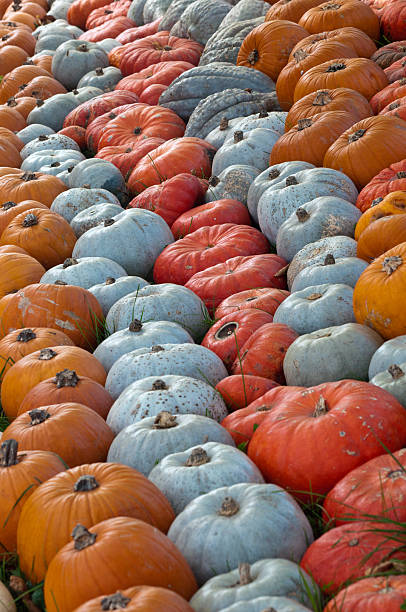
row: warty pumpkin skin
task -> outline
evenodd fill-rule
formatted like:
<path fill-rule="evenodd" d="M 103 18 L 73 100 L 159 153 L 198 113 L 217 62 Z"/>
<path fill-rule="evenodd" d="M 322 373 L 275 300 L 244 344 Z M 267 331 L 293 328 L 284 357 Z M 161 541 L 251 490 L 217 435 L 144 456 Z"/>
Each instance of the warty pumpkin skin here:
<path fill-rule="evenodd" d="M 99 596 L 81 605 L 74 612 L 102 612 L 108 604 L 111 609 L 123 608 L 128 612 L 149 612 L 152 610 L 158 612 L 193 612 L 193 608 L 181 597 L 177 593 L 161 587 L 137 586 L 122 590 L 110 595 Z"/>
<path fill-rule="evenodd" d="M 403 575 L 386 575 L 382 576 L 367 577 L 348 586 L 343 589 L 332 599 L 327 604 L 322 612 L 356 612 L 361 609 L 380 610 L 384 610 L 387 612 L 396 612 L 400 609 L 406 598 L 406 577 Z"/>
<path fill-rule="evenodd" d="M 348 26 L 329 31 L 326 31 L 310 35 L 295 45 L 292 51 L 289 59 L 291 59 L 294 53 L 300 48 L 307 45 L 312 44 L 317 41 L 324 40 L 329 40 L 333 39 L 353 48 L 359 57 L 364 57 L 369 58 L 377 49 L 376 45 L 368 35 L 359 29 L 354 27 Z"/>
<path fill-rule="evenodd" d="M 282 391 L 263 422 L 255 431 L 248 447 L 248 455 L 257 465 L 267 481 L 275 483 L 287 489 L 300 498 L 306 500 L 328 493 L 338 481 L 356 467 L 368 460 L 381 454 L 383 443 L 392 453 L 406 445 L 406 413 L 400 403 L 388 392 L 364 382 L 345 380 L 301 389 L 295 392 L 286 389 L 286 400 Z M 340 433 L 337 429 L 337 418 L 340 424 Z"/>
<path fill-rule="evenodd" d="M 284 20 L 275 20 L 271 21 L 267 21 L 257 26 L 247 35 L 242 44 L 237 59 L 237 65 L 249 67 L 259 70 L 269 76 L 272 80 L 276 80 L 283 67 L 288 63 L 289 55 L 295 45 L 308 36 L 308 32 L 297 24 Z"/>
<path fill-rule="evenodd" d="M 174 518 L 174 513 L 168 501 L 156 486 L 134 469 L 117 463 L 95 463 L 81 465 L 64 472 L 63 478 L 54 478 L 34 496 L 29 505 L 25 505 L 18 532 L 18 551 L 22 570 L 27 577 L 31 576 L 33 584 L 42 580 L 52 558 L 70 540 L 72 530 L 79 521 L 89 528 L 96 523 L 117 516 L 135 518 L 149 524 L 166 533 Z M 111 589 L 121 588 L 119 585 L 113 585 Z M 110 588 L 106 586 L 103 591 Z"/>
<path fill-rule="evenodd" d="M 387 202 L 392 202 L 392 196 L 394 199 L 393 205 L 397 208 L 402 208 L 402 204 L 403 200 L 406 196 L 406 160 L 402 159 L 401 161 L 391 164 L 376 174 L 365 186 L 360 192 L 355 205 L 363 212 L 364 212 L 380 203 L 383 199 Z"/>
<path fill-rule="evenodd" d="M 406 214 L 401 215 L 391 215 L 378 219 L 367 227 L 360 235 L 357 242 L 357 257 L 363 259 L 369 263 L 387 251 L 400 244 L 406 242 Z"/>
<path fill-rule="evenodd" d="M 65 466 L 59 457 L 53 453 L 39 450 L 18 452 L 18 443 L 14 440 L 10 439 L 1 442 L 0 449 L 0 491 L 2 502 L 0 509 L 0 539 L 2 552 L 6 551 L 15 552 L 17 544 L 17 526 L 23 505 L 40 484 L 60 472 L 65 471 Z"/>
<path fill-rule="evenodd" d="M 371 224 L 377 220 L 387 216 L 396 215 L 401 215 L 406 214 L 406 191 L 395 191 L 388 194 L 379 202 L 380 198 L 377 198 L 378 202 L 366 210 L 362 215 L 355 228 L 354 238 L 358 240 L 361 234 Z"/>
<path fill-rule="evenodd" d="M 324 166 L 344 172 L 355 184 L 359 190 L 368 184 L 371 179 L 382 170 L 390 165 L 406 158 L 406 122 L 393 116 L 381 115 L 365 119 L 355 124 L 343 133 L 328 149 L 324 158 Z"/>
<path fill-rule="evenodd" d="M 71 256 L 76 240 L 74 231 L 63 217 L 49 210 L 32 208 L 16 216 L 5 229 L 0 237 L 0 245 L 15 244 L 21 247 L 48 269 L 61 263 Z"/>
<path fill-rule="evenodd" d="M 332 521 L 334 525 L 347 524 L 349 517 L 353 520 L 361 520 L 366 516 L 385 517 L 394 521 L 404 521 L 406 516 L 405 507 L 403 503 L 406 487 L 405 467 L 406 463 L 406 448 L 393 453 L 393 457 L 387 453 L 378 456 L 355 468 L 340 480 L 328 494 L 325 499 L 323 505 L 326 521 Z"/>
<path fill-rule="evenodd" d="M 368 59 L 360 57 L 354 58 L 339 58 L 325 62 L 311 68 L 301 76 L 296 85 L 294 92 L 294 100 L 295 102 L 306 95 L 319 89 L 330 88 L 344 87 L 356 90 L 369 100 L 379 91 L 383 89 L 388 84 L 388 80 L 383 70 L 372 61 Z"/>
<path fill-rule="evenodd" d="M 364 3 L 358 0 L 340 0 L 332 2 L 330 0 L 309 9 L 299 20 L 299 24 L 310 33 L 315 33 L 329 31 L 341 27 L 354 27 L 358 28 L 367 34 L 372 40 L 378 40 L 380 36 L 379 20 L 376 14 Z"/>
<path fill-rule="evenodd" d="M 49 208 L 56 197 L 62 192 L 67 190 L 67 186 L 57 177 L 36 172 L 31 173 L 20 170 L 12 174 L 6 174 L 0 177 L 0 204 L 10 201 L 18 203 L 25 200 L 30 199 L 39 201 L 44 204 Z"/>
<path fill-rule="evenodd" d="M 10 294 L 31 284 L 39 282 L 41 277 L 45 272 L 45 268 L 34 258 L 28 255 L 17 253 L 9 253 L 0 255 L 0 299 L 6 295 Z"/>

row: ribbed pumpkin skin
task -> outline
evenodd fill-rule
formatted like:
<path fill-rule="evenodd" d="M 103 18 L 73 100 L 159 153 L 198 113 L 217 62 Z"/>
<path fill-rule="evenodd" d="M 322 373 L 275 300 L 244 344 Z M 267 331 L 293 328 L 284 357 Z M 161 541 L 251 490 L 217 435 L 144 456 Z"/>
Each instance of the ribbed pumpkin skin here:
<path fill-rule="evenodd" d="M 387 612 L 398 612 L 406 598 L 406 577 L 402 575 L 374 577 L 365 578 L 345 588 L 336 595 L 334 599 L 330 600 L 322 612 L 357 612 L 360 610 L 369 610 L 372 612 L 379 612 L 384 609 Z"/>
<path fill-rule="evenodd" d="M 119 592 L 123 597 L 130 600 L 125 607 L 126 612 L 164 612 L 193 612 L 193 610 L 187 601 L 172 591 L 159 587 L 136 586 Z M 106 604 L 104 602 L 106 596 L 101 596 L 93 599 L 76 608 L 75 612 L 102 612 Z"/>
<path fill-rule="evenodd" d="M 220 381 L 216 386 L 217 391 L 221 394 L 230 413 L 245 407 L 263 395 L 268 391 L 279 385 L 270 379 L 253 375 L 231 375 Z"/>
<path fill-rule="evenodd" d="M 223 199 L 196 206 L 186 211 L 179 215 L 171 226 L 171 230 L 176 240 L 193 232 L 202 227 L 226 223 L 233 223 L 243 225 L 251 225 L 251 219 L 246 206 L 237 200 L 227 199 Z"/>
<path fill-rule="evenodd" d="M 1 175 L 0 180 L 0 204 L 11 201 L 18 203 L 29 199 L 38 201 L 50 208 L 53 201 L 60 193 L 67 190 L 67 186 L 57 177 L 40 173 L 27 173 L 19 170 L 14 173 Z M 17 129 L 23 129 L 24 125 Z"/>
<path fill-rule="evenodd" d="M 383 90 L 378 92 L 371 98 L 370 103 L 374 113 L 377 114 L 381 112 L 387 105 L 399 98 L 406 96 L 406 78 L 403 78 L 387 85 Z"/>
<path fill-rule="evenodd" d="M 39 67 L 31 65 L 21 65 L 10 72 L 4 77 L 0 85 L 0 103 L 3 104 L 11 97 L 18 93 L 20 86 L 29 83 L 34 78 L 38 76 L 49 76 L 49 73 L 45 70 Z"/>
<path fill-rule="evenodd" d="M 215 310 L 215 319 L 217 320 L 230 313 L 251 308 L 262 310 L 273 315 L 279 306 L 290 294 L 289 292 L 281 289 L 271 288 L 260 288 L 256 289 L 249 289 L 245 291 L 241 291 L 231 295 L 223 300 Z"/>
<path fill-rule="evenodd" d="M 404 197 L 404 190 L 406 190 L 406 159 L 392 164 L 378 172 L 366 185 L 360 192 L 356 203 L 357 207 L 363 212 L 374 206 L 379 198 L 384 198 L 386 201 L 393 196 L 396 200 L 395 206 L 401 206 L 401 202 Z"/>
<path fill-rule="evenodd" d="M 406 214 L 401 215 L 386 216 L 369 225 L 361 234 L 358 239 L 357 246 L 357 257 L 363 259 L 369 263 L 387 251 L 400 244 L 406 241 Z"/>
<path fill-rule="evenodd" d="M 406 192 L 402 191 L 396 191 L 387 195 L 377 204 L 371 207 L 364 212 L 358 222 L 355 229 L 354 238 L 358 240 L 362 232 L 372 223 L 381 218 L 392 215 L 401 215 L 406 214 Z"/>
<path fill-rule="evenodd" d="M 372 10 L 365 4 L 356 0 L 341 0 L 337 2 L 328 1 L 308 10 L 299 20 L 299 24 L 311 33 L 322 32 L 332 30 L 338 27 L 354 27 L 358 28 L 364 32 L 374 40 L 378 40 L 380 35 L 379 22 L 378 18 Z"/>
<path fill-rule="evenodd" d="M 63 124 L 63 128 L 75 125 L 86 128 L 93 120 L 99 116 L 109 112 L 122 105 L 138 103 L 138 96 L 130 92 L 120 90 L 105 93 L 81 104 L 70 112 L 66 117 Z"/>
<path fill-rule="evenodd" d="M 9 439 L 16 439 L 21 450 L 44 450 L 56 453 L 65 463 L 69 467 L 74 467 L 82 464 L 106 460 L 108 450 L 114 438 L 114 434 L 102 418 L 89 408 L 81 404 L 71 402 L 51 405 L 46 404 L 37 411 L 26 412 L 16 418 L 3 433 L 2 441 Z M 40 422 L 36 421 L 38 414 Z"/>
<path fill-rule="evenodd" d="M 334 30 L 322 32 L 310 35 L 297 44 L 292 51 L 289 59 L 291 59 L 294 53 L 302 46 L 310 44 L 320 40 L 333 39 L 338 40 L 344 44 L 354 48 L 358 56 L 368 58 L 378 49 L 369 36 L 356 27 L 343 27 Z"/>
<path fill-rule="evenodd" d="M 268 3 L 273 5 L 266 14 L 265 19 L 267 21 L 278 19 L 288 20 L 297 23 L 305 12 L 321 3 L 321 0 L 281 0 Z"/>
<path fill-rule="evenodd" d="M 10 201 L 0 205 L 0 237 L 4 230 L 15 217 L 21 213 L 26 211 L 32 208 L 38 208 L 49 209 L 48 207 L 41 203 L 35 200 L 25 200 L 18 203 L 12 202 Z"/>
<path fill-rule="evenodd" d="M 2 67 L 2 71 L 5 75 L 10 72 L 15 68 L 19 66 L 26 61 L 29 56 L 27 52 L 22 48 L 15 45 L 7 45 L 7 46 L 0 48 L 0 64 Z"/>
<path fill-rule="evenodd" d="M 33 283 L 37 283 L 45 272 L 45 268 L 34 258 L 28 255 L 17 253 L 5 253 L 0 256 L 0 298 Z"/>

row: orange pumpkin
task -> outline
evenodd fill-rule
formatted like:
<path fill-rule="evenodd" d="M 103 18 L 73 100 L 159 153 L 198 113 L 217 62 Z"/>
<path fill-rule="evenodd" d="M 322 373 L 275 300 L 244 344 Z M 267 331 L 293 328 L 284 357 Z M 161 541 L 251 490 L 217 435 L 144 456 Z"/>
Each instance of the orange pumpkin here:
<path fill-rule="evenodd" d="M 26 120 L 29 114 L 37 105 L 37 101 L 34 97 L 30 97 L 23 95 L 19 96 L 17 93 L 16 97 L 12 97 L 8 99 L 4 106 L 17 110 L 22 116 Z"/>
<path fill-rule="evenodd" d="M 19 152 L 11 141 L 5 139 L 0 137 L 0 165 L 7 165 L 19 168 L 22 162 L 22 160 Z M 0 128 L 1 129 L 5 128 Z"/>
<path fill-rule="evenodd" d="M 296 85 L 300 78 L 307 70 L 324 62 L 339 58 L 345 58 L 358 57 L 354 49 L 336 40 L 321 40 L 307 46 L 301 47 L 294 52 L 287 65 L 283 68 L 278 77 L 276 85 L 276 90 L 279 102 L 283 110 L 289 110 L 294 102 L 294 93 Z"/>
<path fill-rule="evenodd" d="M 17 67 L 24 63 L 28 57 L 28 53 L 22 48 L 15 45 L 8 45 L 0 48 L 0 61 L 1 71 L 3 74 L 7 74 Z"/>
<path fill-rule="evenodd" d="M 106 460 L 109 447 L 114 438 L 114 434 L 102 417 L 84 405 L 74 402 L 51 405 L 46 405 L 22 414 L 15 419 L 6 429 L 3 433 L 2 440 L 16 439 L 21 450 L 44 450 L 56 453 L 69 467 Z"/>
<path fill-rule="evenodd" d="M 327 150 L 324 160 L 324 166 L 342 171 L 350 177 L 359 189 L 363 187 L 380 171 L 394 163 L 404 159 L 406 155 L 406 122 L 390 115 L 380 115 L 365 119 L 355 124 L 343 133 Z"/>
<path fill-rule="evenodd" d="M 307 37 L 308 32 L 297 24 L 289 21 L 281 20 L 275 20 L 271 21 L 267 21 L 257 26 L 247 35 L 242 44 L 237 57 L 237 65 L 254 68 L 268 75 L 272 80 L 276 80 L 283 67 L 287 64 L 290 52 L 297 43 Z"/>
<path fill-rule="evenodd" d="M 354 236 L 357 241 L 361 234 L 370 224 L 379 219 L 391 215 L 406 214 L 406 191 L 396 191 L 388 194 L 379 202 L 377 204 L 373 205 L 362 214 L 355 228 L 355 232 Z"/>
<path fill-rule="evenodd" d="M 139 472 L 131 467 L 115 463 L 94 463 L 90 465 L 86 464 L 67 470 L 62 477 L 52 478 L 38 493 L 34 492 L 29 504 L 25 504 L 18 530 L 18 550 L 21 569 L 27 577 L 36 583 L 44 578 L 48 565 L 57 552 L 70 540 L 73 528 L 79 522 L 88 527 L 106 519 L 117 516 L 135 518 L 149 524 L 166 533 L 175 517 L 172 509 L 167 499 L 156 486 Z"/>
<path fill-rule="evenodd" d="M 106 373 L 102 365 L 93 355 L 81 348 L 74 346 L 61 345 L 45 348 L 32 352 L 16 362 L 5 375 L 1 387 L 1 401 L 2 407 L 10 421 L 16 417 L 20 406 L 27 393 L 38 383 L 51 377 L 65 368 L 74 368 L 81 375 L 85 375 L 104 385 Z"/>
<path fill-rule="evenodd" d="M 11 97 L 19 92 L 21 87 L 29 83 L 34 78 L 40 76 L 49 76 L 49 74 L 42 68 L 32 65 L 28 65 L 24 64 L 14 69 L 4 77 L 0 84 L 0 103 L 4 103 Z"/>
<path fill-rule="evenodd" d="M 45 272 L 45 268 L 35 259 L 29 255 L 14 253 L 0 254 L 0 299 L 6 295 L 14 292 L 28 285 L 38 282 Z"/>
<path fill-rule="evenodd" d="M 357 322 L 369 326 L 380 334 L 383 338 L 388 339 L 406 334 L 406 311 L 399 307 L 399 295 L 402 295 L 406 282 L 406 241 L 386 252 L 372 262 L 364 271 L 359 278 L 354 289 L 353 302 L 354 312 Z"/>
<path fill-rule="evenodd" d="M 9 19 L 13 20 L 16 12 L 22 11 L 37 18 L 38 23 L 45 16 L 47 12 L 45 8 L 39 4 L 32 2 L 16 2 L 11 4 L 4 14 L 3 19 L 9 18 Z"/>
<path fill-rule="evenodd" d="M 45 70 L 52 76 L 52 60 L 53 56 L 51 55 L 47 55 L 43 54 L 45 55 L 36 55 L 30 58 L 27 62 L 27 64 L 32 64 L 39 67 L 43 68 Z"/>
<path fill-rule="evenodd" d="M 30 28 L 33 32 L 40 23 L 38 19 L 32 15 L 22 10 L 14 12 L 12 16 L 14 22 L 26 25 Z"/>
<path fill-rule="evenodd" d="M 376 14 L 364 3 L 359 0 L 330 0 L 312 8 L 305 12 L 298 23 L 309 32 L 314 33 L 329 31 L 342 27 L 352 26 L 361 30 L 374 40 L 379 40 L 380 36 L 380 31 L 379 20 Z"/>
<path fill-rule="evenodd" d="M 181 597 L 176 593 L 167 589 L 159 587 L 141 586 L 136 586 L 105 596 L 99 596 L 87 602 L 76 608 L 75 612 L 101 612 L 106 609 L 125 609 L 126 612 L 159 612 L 193 612 L 193 608 Z"/>
<path fill-rule="evenodd" d="M 82 404 L 93 410 L 105 419 L 113 403 L 113 399 L 104 387 L 96 381 L 86 376 L 78 376 L 75 371 L 66 368 L 52 377 L 40 382 L 31 389 L 24 398 L 18 410 L 18 416 L 24 413 L 47 404 L 57 404 L 71 402 Z M 2 342 L 6 339 L 0 340 L 0 351 Z"/>
<path fill-rule="evenodd" d="M 316 114 L 311 117 L 299 119 L 297 125 L 280 137 L 273 147 L 270 156 L 270 166 L 288 161 L 300 160 L 308 162 L 317 166 L 322 166 L 325 154 L 327 150 L 345 130 L 354 124 L 354 119 L 352 115 L 343 111 L 335 111 Z"/>
<path fill-rule="evenodd" d="M 16 216 L 24 212 L 33 208 L 41 208 L 49 210 L 45 205 L 37 201 L 33 200 L 24 200 L 18 203 L 9 201 L 4 203 L 5 204 L 0 205 L 0 238 L 5 228 L 12 222 L 12 221 Z"/>
<path fill-rule="evenodd" d="M 318 90 L 305 96 L 293 104 L 287 115 L 285 125 L 285 131 L 288 131 L 297 124 L 298 120 L 302 118 L 311 117 L 321 112 L 344 111 L 351 114 L 356 122 L 373 115 L 372 109 L 364 96 L 354 90 L 347 88 L 337 88 L 333 89 Z"/>
<path fill-rule="evenodd" d="M 73 342 L 65 333 L 49 328 L 42 328 L 39 327 L 31 329 L 27 328 L 12 331 L 0 340 L 0 374 L 2 379 L 12 365 L 27 355 L 40 349 L 52 346 L 63 345 L 73 346 Z M 50 402 L 54 404 L 60 402 Z"/>
<path fill-rule="evenodd" d="M 65 469 L 64 464 L 58 456 L 50 452 L 36 450 L 32 451 L 18 452 L 18 443 L 14 440 L 1 441 L 0 450 L 0 493 L 2 502 L 0 506 L 0 540 L 2 547 L 2 554 L 4 551 L 15 552 L 17 544 L 17 527 L 22 508 L 25 502 L 42 483 Z"/>
<path fill-rule="evenodd" d="M 276 20 L 288 20 L 297 23 L 305 12 L 321 3 L 321 0 L 277 0 L 268 11 L 265 16 L 265 21 Z"/>
<path fill-rule="evenodd" d="M 12 330 L 25 327 L 49 327 L 63 331 L 71 338 L 76 345 L 90 350 L 94 349 L 97 343 L 97 337 L 101 335 L 101 324 L 104 319 L 101 307 L 96 298 L 87 290 L 77 286 L 66 285 L 60 284 L 32 284 L 15 293 L 0 299 L 0 337 L 3 337 Z M 73 363 L 65 367 L 73 367 L 77 369 Z M 80 373 L 89 376 L 88 372 L 78 372 Z"/>
<path fill-rule="evenodd" d="M 191 597 L 197 589 L 196 581 L 184 557 L 168 537 L 144 522 L 126 517 L 118 517 L 103 521 L 87 530 L 83 525 L 77 525 L 73 532 L 73 541 L 64 546 L 51 561 L 46 577 L 44 587 L 45 604 L 48 612 L 69 612 L 85 602 L 91 597 L 137 585 L 160 586 L 171 589 L 187 599 Z M 90 582 L 85 570 L 92 566 L 92 579 Z M 120 541 L 119 566 L 115 544 Z M 118 569 L 114 572 L 106 572 L 105 567 L 114 567 Z M 71 588 L 74 580 L 75 589 Z"/>
<path fill-rule="evenodd" d="M 332 599 L 327 604 L 322 612 L 356 612 L 360 610 L 380 611 L 380 610 L 388 612 L 401 610 L 406 598 L 406 575 L 383 575 L 385 576 L 362 577 L 362 579 L 344 588 Z M 378 529 L 383 527 L 378 525 Z"/>
<path fill-rule="evenodd" d="M 47 75 L 48 76 L 38 76 L 30 80 L 28 84 L 15 95 L 16 99 L 23 96 L 32 97 L 36 99 L 44 100 L 56 94 L 67 93 L 67 91 L 62 84 L 51 76 Z"/>
<path fill-rule="evenodd" d="M 323 40 L 337 40 L 342 43 L 353 48 L 359 57 L 364 57 L 369 58 L 378 49 L 369 36 L 359 29 L 354 27 L 344 27 L 333 30 L 310 35 L 301 41 L 293 48 L 289 60 L 297 50 L 297 49 L 314 43 L 315 42 Z"/>
<path fill-rule="evenodd" d="M 306 95 L 319 89 L 345 87 L 356 90 L 364 96 L 368 100 L 372 98 L 376 92 L 384 88 L 388 83 L 387 77 L 382 69 L 372 61 L 365 58 L 360 57 L 358 58 L 341 58 L 323 63 L 310 69 L 304 74 L 300 78 L 295 88 L 294 95 L 294 101 L 301 99 Z"/>
<path fill-rule="evenodd" d="M 400 215 L 384 216 L 368 226 L 359 236 L 357 244 L 357 257 L 363 259 L 369 263 L 387 251 L 400 244 L 406 241 L 406 214 Z"/>
<path fill-rule="evenodd" d="M 21 254 L 28 255 L 28 253 L 24 251 L 25 250 L 21 248 L 14 245 L 8 245 L 4 246 L 0 246 L 0 255 L 12 253 L 16 253 Z"/>
<path fill-rule="evenodd" d="M 0 48 L 10 45 L 16 46 L 22 48 L 30 57 L 35 51 L 35 47 L 36 41 L 32 34 L 31 28 L 24 24 L 15 22 L 16 21 L 10 22 L 4 21 L 0 23 Z"/>
<path fill-rule="evenodd" d="M 0 127 L 0 142 L 4 140 L 6 140 L 11 143 L 12 143 L 15 148 L 19 151 L 26 145 L 24 143 L 15 133 L 8 129 L 3 127 Z"/>
<path fill-rule="evenodd" d="M 0 108 L 0 127 L 4 127 L 12 131 L 18 132 L 19 131 L 26 127 L 26 122 L 24 118 L 16 109 L 12 108 L 2 105 Z"/>
<path fill-rule="evenodd" d="M 21 247 L 40 262 L 47 269 L 62 263 L 65 259 L 71 256 L 76 240 L 76 236 L 70 225 L 62 216 L 49 210 L 38 208 L 33 208 L 16 216 L 10 223 L 3 232 L 0 239 L 0 245 L 13 244 Z"/>
<path fill-rule="evenodd" d="M 0 177 L 0 204 L 10 201 L 18 203 L 30 199 L 39 201 L 44 204 L 49 208 L 57 195 L 67 190 L 67 186 L 58 178 L 54 176 L 35 172 L 26 172 L 20 170 Z M 0 124 L 1 122 L 1 108 L 0 110 Z M 14 109 L 9 109 L 10 112 Z"/>

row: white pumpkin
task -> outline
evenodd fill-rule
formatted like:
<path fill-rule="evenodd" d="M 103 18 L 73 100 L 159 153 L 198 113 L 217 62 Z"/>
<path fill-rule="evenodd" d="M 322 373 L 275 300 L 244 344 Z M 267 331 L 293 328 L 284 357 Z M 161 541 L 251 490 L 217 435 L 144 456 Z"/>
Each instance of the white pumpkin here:
<path fill-rule="evenodd" d="M 85 232 L 76 242 L 73 252 L 73 257 L 98 256 L 107 256 L 124 267 L 128 274 L 147 277 L 152 269 L 156 259 L 163 249 L 174 240 L 169 227 L 162 217 L 148 210 L 140 209 L 123 210 L 124 211 L 101 224 Z"/>
<path fill-rule="evenodd" d="M 122 276 L 118 278 L 108 277 L 104 283 L 96 284 L 89 288 L 89 290 L 98 300 L 104 315 L 106 317 L 111 307 L 121 298 L 131 293 L 135 293 L 145 286 L 149 285 L 149 283 L 140 277 L 134 276 Z"/>
<path fill-rule="evenodd" d="M 243 483 L 219 488 L 195 499 L 176 517 L 169 530 L 168 536 L 185 556 L 200 586 L 214 576 L 235 569 L 242 562 L 252 563 L 265 558 L 284 558 L 298 562 L 313 540 L 312 529 L 305 515 L 295 500 L 284 489 L 272 484 L 255 484 Z"/>
<path fill-rule="evenodd" d="M 116 302 L 109 311 L 106 320 L 107 328 L 115 331 L 126 328 L 134 317 L 146 321 L 157 320 L 161 321 L 165 320 L 179 323 L 190 333 L 195 340 L 201 339 L 209 328 L 209 319 L 206 307 L 201 299 L 194 293 L 186 287 L 170 283 L 165 283 L 154 285 L 148 285 L 135 292 L 128 294 Z"/>
<path fill-rule="evenodd" d="M 58 175 L 74 165 L 86 158 L 84 156 L 80 151 L 71 149 L 58 150 L 46 149 L 32 153 L 26 158 L 21 165 L 21 170 L 31 172 L 40 172 L 49 174 Z"/>
<path fill-rule="evenodd" d="M 145 418 L 155 416 L 162 410 L 168 411 L 172 414 L 196 414 L 212 418 L 220 423 L 227 416 L 228 412 L 225 403 L 221 396 L 212 386 L 201 380 L 185 376 L 169 375 L 158 376 L 150 376 L 131 383 L 118 397 L 111 407 L 106 421 L 114 433 L 118 433 L 127 426 L 140 421 Z"/>
<path fill-rule="evenodd" d="M 375 377 L 378 373 L 386 371 L 391 364 L 398 364 L 406 362 L 406 335 L 402 335 L 386 341 L 379 347 L 372 357 L 369 368 L 369 378 L 370 380 Z"/>
<path fill-rule="evenodd" d="M 161 490 L 170 502 L 175 514 L 179 514 L 187 505 L 191 501 L 201 495 L 220 487 L 244 482 L 257 483 L 265 483 L 259 470 L 246 454 L 233 447 L 215 442 L 208 442 L 198 447 L 190 448 L 184 451 L 168 455 L 153 468 L 149 475 L 149 479 Z"/>
<path fill-rule="evenodd" d="M 327 254 L 322 262 L 303 268 L 295 277 L 291 285 L 291 292 L 299 291 L 309 286 L 323 284 L 327 283 L 332 284 L 345 284 L 354 288 L 359 277 L 369 264 L 363 260 L 356 257 L 338 257 L 337 259 L 331 254 Z"/>
<path fill-rule="evenodd" d="M 132 467 L 147 476 L 158 462 L 168 455 L 178 452 L 203 443 L 208 440 L 234 446 L 234 442 L 230 434 L 218 423 L 212 419 L 203 416 L 186 414 L 172 415 L 168 412 L 162 411 L 155 417 L 146 418 L 121 430 L 112 443 L 109 450 L 107 460 L 109 462 L 117 462 Z"/>
<path fill-rule="evenodd" d="M 232 136 L 233 132 L 237 130 L 247 131 L 258 128 L 264 128 L 273 130 L 277 132 L 281 135 L 284 133 L 284 129 L 287 113 L 283 112 L 269 112 L 265 112 L 247 116 L 248 117 L 237 117 L 229 120 L 225 117 L 221 120 L 219 125 L 206 136 L 204 139 L 218 149 L 224 144 L 225 140 Z"/>
<path fill-rule="evenodd" d="M 256 598 L 248 602 L 238 602 L 226 608 L 223 608 L 221 612 L 311 612 L 311 608 L 306 607 L 291 598 L 273 596 L 269 597 L 262 597 Z"/>
<path fill-rule="evenodd" d="M 306 605 L 312 604 L 308 596 L 310 592 L 314 601 L 320 596 L 318 588 L 308 574 L 295 563 L 286 559 L 276 559 L 261 559 L 252 565 L 245 563 L 240 564 L 239 568 L 212 578 L 205 583 L 195 594 L 190 601 L 190 604 L 196 612 L 217 612 L 236 603 L 245 603 L 263 596 L 271 597 L 288 597 Z"/>
<path fill-rule="evenodd" d="M 80 259 L 70 258 L 66 259 L 63 263 L 47 270 L 40 280 L 41 284 L 53 284 L 58 280 L 63 281 L 70 285 L 79 286 L 83 288 L 88 289 L 97 283 L 105 282 L 107 278 L 111 277 L 115 278 L 126 277 L 127 273 L 122 266 L 107 258 L 103 257 L 85 257 Z"/>
<path fill-rule="evenodd" d="M 20 152 L 21 158 L 24 160 L 33 154 L 41 151 L 48 150 L 56 151 L 57 150 L 75 150 L 79 152 L 81 151 L 77 143 L 72 139 L 64 135 L 53 133 L 55 134 L 42 135 L 26 144 Z"/>
<path fill-rule="evenodd" d="M 274 316 L 274 322 L 286 324 L 300 334 L 306 334 L 327 327 L 336 326 L 355 321 L 353 309 L 353 288 L 343 284 L 324 284 L 309 287 L 293 293 L 284 300 L 277 309 Z"/>
<path fill-rule="evenodd" d="M 70 223 L 75 216 L 80 212 L 96 204 L 108 203 L 120 205 L 119 200 L 111 193 L 104 189 L 76 188 L 71 188 L 58 195 L 54 200 L 51 206 L 51 210 L 61 215 Z"/>
<path fill-rule="evenodd" d="M 124 355 L 113 365 L 108 374 L 105 386 L 110 395 L 115 399 L 133 382 L 149 376 L 160 376 L 168 374 L 188 376 L 205 381 L 214 386 L 229 374 L 220 358 L 207 348 L 196 344 L 165 344 L 155 346 L 149 349 L 141 348 Z"/>
<path fill-rule="evenodd" d="M 135 318 L 126 329 L 120 330 L 109 336 L 98 345 L 94 352 L 94 356 L 100 361 L 106 371 L 109 371 L 115 362 L 123 355 L 140 348 L 147 348 L 164 343 L 176 344 L 189 343 L 195 342 L 188 332 L 179 324 L 167 321 L 151 321 L 143 323 Z"/>
<path fill-rule="evenodd" d="M 232 138 L 226 138 L 224 143 L 214 155 L 212 166 L 212 173 L 218 176 L 222 171 L 231 166 L 237 164 L 241 159 L 245 163 L 254 167 L 261 171 L 268 167 L 269 163 L 269 156 L 274 145 L 281 136 L 278 132 L 264 128 L 257 128 L 249 131 L 234 130 Z"/>
<path fill-rule="evenodd" d="M 261 230 L 272 244 L 276 244 L 276 239 L 279 228 L 297 208 L 310 201 L 322 196 L 335 196 L 354 203 L 358 197 L 358 192 L 354 184 L 344 173 L 328 168 L 311 168 L 291 174 L 285 178 L 277 177 L 261 196 L 258 202 L 258 222 Z"/>
<path fill-rule="evenodd" d="M 89 207 L 76 214 L 71 221 L 70 224 L 75 233 L 76 237 L 78 238 L 91 229 L 101 224 L 124 211 L 120 205 L 111 203 L 100 203 Z"/>
<path fill-rule="evenodd" d="M 314 332 L 300 336 L 289 346 L 284 359 L 283 368 L 287 384 L 308 387 L 323 383 L 347 379 L 368 380 L 368 368 L 373 354 L 383 342 L 382 338 L 370 328 L 356 323 L 347 323 L 347 324 L 320 329 Z"/>
<path fill-rule="evenodd" d="M 389 392 L 406 408 L 406 363 L 402 363 L 398 365 L 394 363 L 390 365 L 386 371 L 382 371 L 375 375 L 370 381 L 370 383 L 379 387 Z"/>
<path fill-rule="evenodd" d="M 210 178 L 208 190 L 206 191 L 205 198 L 205 203 L 222 199 L 235 199 L 246 204 L 248 191 L 252 181 L 259 175 L 259 170 L 253 166 L 241 164 L 237 164 L 228 167 L 221 172 L 219 176 L 214 175 Z"/>

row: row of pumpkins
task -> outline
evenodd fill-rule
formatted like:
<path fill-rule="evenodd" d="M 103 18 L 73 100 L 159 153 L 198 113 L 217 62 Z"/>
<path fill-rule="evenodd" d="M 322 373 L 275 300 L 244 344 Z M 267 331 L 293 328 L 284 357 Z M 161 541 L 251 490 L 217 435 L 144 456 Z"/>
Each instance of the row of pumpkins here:
<path fill-rule="evenodd" d="M 31 611 L 85 612 L 123 609 L 140 612 L 353 612 L 361 610 L 400 611 L 406 600 L 405 553 L 406 411 L 406 312 L 403 306 L 406 265 L 406 0 L 123 0 L 0 0 L 0 403 L 8 424 L 0 440 L 0 540 L 7 584 L 0 583 L 0 607 L 15 612 L 14 596 Z M 44 603 L 35 586 L 43 581 Z M 314 529 L 315 504 L 320 524 Z"/>

